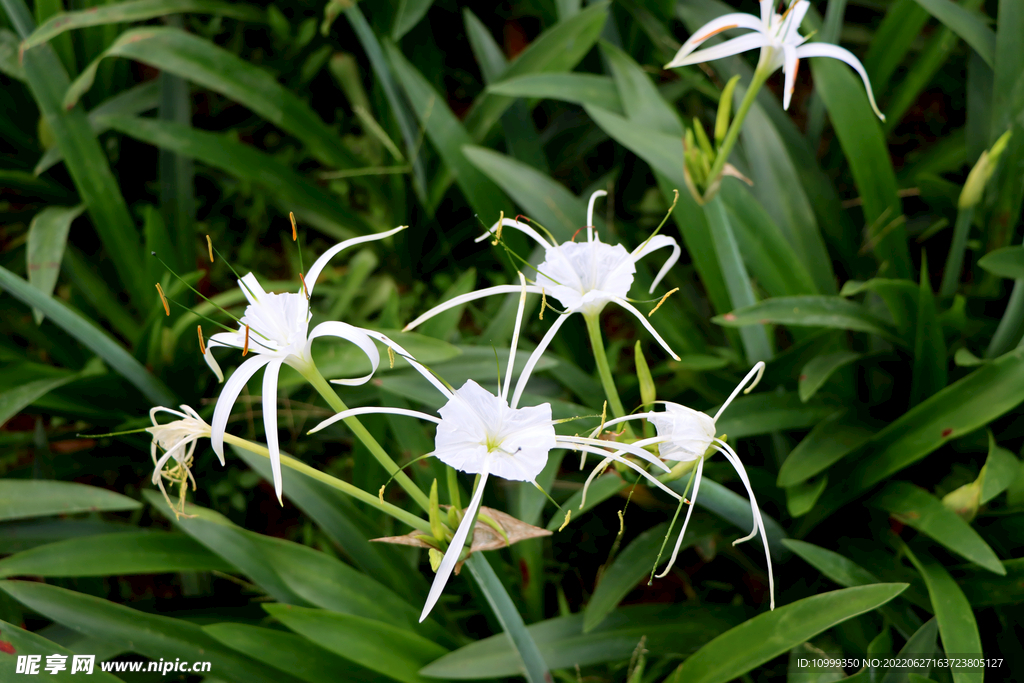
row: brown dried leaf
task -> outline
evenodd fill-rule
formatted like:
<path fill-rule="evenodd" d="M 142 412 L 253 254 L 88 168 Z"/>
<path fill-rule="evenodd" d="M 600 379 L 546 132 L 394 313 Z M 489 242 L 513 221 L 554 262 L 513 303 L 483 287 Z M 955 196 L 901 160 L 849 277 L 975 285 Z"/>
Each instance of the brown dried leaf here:
<path fill-rule="evenodd" d="M 505 537 L 478 517 L 474 530 L 472 544 L 466 556 L 474 552 L 499 549 L 520 541 L 552 535 L 551 531 L 527 524 L 506 513 L 484 506 L 480 506 L 480 515 L 485 515 L 498 524 L 508 537 L 508 544 Z M 425 548 L 433 547 L 419 537 L 426 535 L 421 530 L 415 530 L 405 535 L 372 539 L 373 542 L 379 542 Z M 455 574 L 459 573 L 462 563 L 460 562 L 455 569 Z M 446 509 L 451 506 L 440 506 Z"/>

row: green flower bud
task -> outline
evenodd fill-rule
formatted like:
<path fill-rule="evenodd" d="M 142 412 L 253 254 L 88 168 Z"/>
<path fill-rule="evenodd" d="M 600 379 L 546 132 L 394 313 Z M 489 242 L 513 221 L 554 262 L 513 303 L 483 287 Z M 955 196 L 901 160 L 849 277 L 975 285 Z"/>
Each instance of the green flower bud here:
<path fill-rule="evenodd" d="M 981 200 L 986 185 L 996 170 L 1000 156 L 1007 146 L 1011 136 L 1011 131 L 1007 130 L 994 144 L 992 148 L 983 152 L 969 174 L 965 182 L 958 204 L 961 210 L 976 206 Z"/>

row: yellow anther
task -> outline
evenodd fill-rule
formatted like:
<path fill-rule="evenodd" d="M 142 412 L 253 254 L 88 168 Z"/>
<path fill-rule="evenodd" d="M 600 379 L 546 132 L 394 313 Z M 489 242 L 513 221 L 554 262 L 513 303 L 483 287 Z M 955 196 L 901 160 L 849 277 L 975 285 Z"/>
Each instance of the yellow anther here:
<path fill-rule="evenodd" d="M 394 368 L 395 359 L 395 355 L 392 347 L 388 346 L 387 349 L 388 352 L 390 369 Z"/>
<path fill-rule="evenodd" d="M 309 299 L 309 294 L 307 286 L 302 273 L 299 273 L 299 278 L 303 288 L 303 291 L 307 300 Z"/>
<path fill-rule="evenodd" d="M 384 493 L 386 485 L 382 485 L 379 490 L 379 497 L 380 501 L 383 505 L 384 501 Z"/>
<path fill-rule="evenodd" d="M 624 519 L 623 512 L 621 509 L 617 512 L 620 524 L 619 535 L 622 535 L 624 532 Z"/>
<path fill-rule="evenodd" d="M 208 251 L 209 257 L 211 264 L 214 263 L 214 257 L 211 239 L 209 235 L 206 235 L 206 238 L 208 246 Z"/>
<path fill-rule="evenodd" d="M 563 522 L 558 529 L 560 533 L 568 524 L 570 520 L 571 516 L 571 507 L 567 511 Z"/>
<path fill-rule="evenodd" d="M 662 305 L 669 296 L 679 290 L 679 287 L 673 289 L 668 292 L 661 298 L 656 306 L 649 312 L 648 317 L 650 318 Z"/>
<path fill-rule="evenodd" d="M 544 288 L 542 286 L 542 303 L 539 316 L 539 320 L 543 320 L 543 314 L 546 307 L 547 306 L 546 301 L 546 293 Z"/>
<path fill-rule="evenodd" d="M 293 211 L 289 213 L 290 222 L 291 224 L 293 241 L 297 241 L 297 226 Z"/>
<path fill-rule="evenodd" d="M 197 329 L 199 342 L 199 346 L 201 351 L 201 354 L 205 355 L 206 351 L 203 334 L 201 327 L 201 325 L 197 325 Z"/>
<path fill-rule="evenodd" d="M 501 236 L 503 225 L 504 214 L 501 210 L 498 223 L 495 233 L 495 238 L 493 242 L 492 241 L 492 246 L 496 246 L 501 240 Z"/>
<path fill-rule="evenodd" d="M 242 355 L 244 356 L 247 355 L 249 347 L 250 328 L 248 324 L 245 327 L 245 337 Z"/>
<path fill-rule="evenodd" d="M 156 283 L 156 288 L 160 297 L 160 299 L 166 314 L 169 318 L 170 313 L 169 309 L 169 305 L 161 286 L 159 283 Z"/>

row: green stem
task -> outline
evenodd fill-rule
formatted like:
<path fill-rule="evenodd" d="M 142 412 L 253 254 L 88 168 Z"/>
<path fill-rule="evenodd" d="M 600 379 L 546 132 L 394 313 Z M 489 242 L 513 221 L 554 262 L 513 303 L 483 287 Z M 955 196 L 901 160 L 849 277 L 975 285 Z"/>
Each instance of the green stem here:
<path fill-rule="evenodd" d="M 1024 279 L 1017 279 L 1014 284 L 1010 298 L 1003 316 L 985 354 L 986 358 L 993 358 L 1001 355 L 1011 350 L 1022 338 L 1024 331 Z"/>
<path fill-rule="evenodd" d="M 430 523 L 390 503 L 385 502 L 358 487 L 320 471 L 282 453 L 280 457 L 281 464 L 338 490 L 391 516 L 397 520 L 413 528 L 430 533 Z M 265 446 L 251 442 L 225 432 L 224 441 L 269 459 L 270 455 L 269 451 Z"/>
<path fill-rule="evenodd" d="M 707 176 L 707 184 L 710 186 L 722 171 L 732 150 L 736 143 L 745 118 L 758 92 L 769 76 L 771 72 L 759 64 L 754 73 L 750 84 L 721 145 L 717 150 L 715 160 Z"/>
<path fill-rule="evenodd" d="M 592 315 L 584 314 L 589 337 L 599 375 L 614 417 L 623 417 L 627 414 L 624 408 L 616 388 L 604 346 L 600 328 L 599 315 Z M 632 430 L 626 422 L 625 427 L 627 436 L 632 437 Z"/>
<path fill-rule="evenodd" d="M 956 293 L 962 269 L 966 245 L 972 220 L 976 209 L 972 206 L 959 210 L 954 230 L 953 238 L 946 264 L 939 292 L 941 296 L 951 296 Z"/>
<path fill-rule="evenodd" d="M 345 423 L 357 438 L 361 441 L 384 468 L 424 511 L 429 511 L 429 499 L 399 467 L 378 442 L 355 416 L 344 419 Z M 349 409 L 346 405 L 315 367 L 311 367 L 310 371 L 302 373 L 305 377 L 321 395 L 332 409 L 339 413 Z"/>

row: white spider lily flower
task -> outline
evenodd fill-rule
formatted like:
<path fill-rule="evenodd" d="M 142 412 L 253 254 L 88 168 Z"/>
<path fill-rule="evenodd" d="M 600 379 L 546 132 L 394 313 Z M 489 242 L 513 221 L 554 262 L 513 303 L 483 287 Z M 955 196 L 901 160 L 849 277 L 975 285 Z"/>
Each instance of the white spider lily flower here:
<path fill-rule="evenodd" d="M 885 120 L 875 101 L 867 73 L 861 62 L 849 51 L 839 46 L 823 43 L 805 43 L 809 36 L 799 36 L 799 28 L 810 6 L 809 0 L 799 0 L 781 15 L 774 11 L 775 0 L 760 0 L 760 17 L 744 13 L 729 13 L 709 22 L 695 31 L 665 68 L 671 68 L 707 62 L 760 48 L 759 67 L 771 73 L 782 66 L 785 76 L 783 109 L 788 109 L 794 88 L 800 59 L 815 57 L 830 57 L 847 63 L 862 77 L 872 109 L 880 119 Z M 755 32 L 731 39 L 713 47 L 697 50 L 696 48 L 714 35 L 733 28 L 745 28 Z"/>
<path fill-rule="evenodd" d="M 419 363 L 413 363 L 415 367 L 440 390 L 447 400 L 436 416 L 410 409 L 382 407 L 363 407 L 346 410 L 320 423 L 310 434 L 348 417 L 364 414 L 391 414 L 415 417 L 437 424 L 433 455 L 456 470 L 480 475 L 479 483 L 438 568 L 420 618 L 424 620 L 437 602 L 458 561 L 480 505 L 485 484 L 490 475 L 513 481 L 533 482 L 546 464 L 550 450 L 557 448 L 587 451 L 623 462 L 639 472 L 676 499 L 678 495 L 634 463 L 620 456 L 626 452 L 642 458 L 668 471 L 667 467 L 651 454 L 631 445 L 616 453 L 607 450 L 608 442 L 582 437 L 556 435 L 550 403 L 529 407 L 518 407 L 518 396 L 508 401 L 516 350 L 529 286 L 520 272 L 520 299 L 504 383 L 500 381 L 497 395 L 491 393 L 472 380 L 452 392 Z M 523 377 L 531 372 L 528 368 L 523 370 Z"/>
<path fill-rule="evenodd" d="M 153 407 L 150 411 L 150 416 L 153 426 L 144 429 L 152 435 L 151 454 L 154 465 L 152 483 L 159 487 L 170 507 L 179 513 L 170 500 L 163 483 L 164 477 L 183 485 L 190 480 L 195 490 L 196 483 L 189 467 L 198 439 L 210 437 L 211 427 L 189 406 L 181 404 L 181 412 L 165 407 Z M 157 414 L 161 412 L 172 414 L 180 419 L 162 424 L 157 421 Z M 172 457 L 178 465 L 169 473 L 164 471 L 165 466 Z M 157 451 L 158 447 L 163 450 L 163 454 L 158 457 Z"/>
<path fill-rule="evenodd" d="M 613 245 L 602 243 L 593 227 L 593 211 L 596 198 L 608 194 L 600 189 L 590 196 L 587 214 L 587 241 L 578 243 L 572 241 L 560 244 L 545 238 L 530 226 L 512 219 L 503 218 L 475 241 L 479 242 L 493 236 L 503 227 L 515 228 L 536 241 L 545 251 L 545 259 L 537 268 L 538 276 L 534 284 L 526 287 L 527 292 L 552 296 L 562 305 L 564 312 L 559 315 L 530 357 L 513 394 L 513 403 L 520 398 L 528 377 L 558 330 L 570 315 L 577 312 L 590 316 L 597 316 L 608 303 L 616 303 L 634 315 L 668 353 L 678 361 L 678 356 L 657 332 L 645 316 L 627 301 L 626 297 L 634 279 L 635 263 L 660 248 L 671 247 L 671 254 L 655 278 L 649 290 L 651 294 L 679 257 L 681 250 L 675 239 L 664 235 L 654 235 L 630 253 L 621 244 Z M 407 325 L 403 330 L 408 331 L 444 311 L 484 297 L 521 291 L 518 285 L 497 285 L 456 297 L 426 312 Z"/>
<path fill-rule="evenodd" d="M 765 363 L 759 361 L 733 391 L 713 417 L 701 412 L 675 403 L 665 402 L 665 411 L 647 413 L 608 420 L 603 426 L 609 426 L 634 419 L 648 419 L 657 429 L 657 436 L 635 442 L 633 446 L 642 447 L 657 444 L 662 459 L 686 462 L 697 461 L 691 500 L 674 550 L 666 568 L 658 577 L 666 576 L 676 560 L 698 494 L 701 481 L 705 454 L 709 448 L 721 453 L 737 472 L 749 496 L 753 521 L 753 529 L 749 535 L 734 541 L 733 545 L 752 539 L 760 532 L 768 567 L 771 610 L 775 606 L 773 573 L 767 538 L 762 519 L 748 476 L 738 455 L 725 441 L 717 438 L 716 421 L 746 385 L 744 393 L 748 393 L 757 385 L 764 371 Z"/>
<path fill-rule="evenodd" d="M 277 498 L 282 500 L 282 483 L 277 421 L 277 386 L 281 366 L 286 363 L 304 375 L 317 372 L 311 354 L 312 342 L 319 337 L 331 336 L 352 342 L 365 354 L 371 364 L 371 373 L 355 379 L 333 380 L 338 384 L 358 385 L 369 381 L 379 364 L 379 354 L 367 330 L 336 321 L 322 322 L 309 333 L 308 326 L 311 316 L 309 300 L 318 277 L 331 258 L 345 249 L 358 244 L 385 238 L 403 230 L 405 225 L 389 231 L 346 240 L 327 250 L 315 261 L 304 278 L 304 286 L 296 293 L 267 293 L 251 272 L 237 281 L 248 301 L 238 331 L 213 334 L 206 344 L 204 359 L 222 383 L 225 379 L 212 353 L 214 347 L 230 347 L 243 350 L 243 356 L 252 353 L 236 370 L 226 382 L 217 401 L 212 420 L 211 445 L 223 465 L 224 461 L 224 434 L 231 409 L 243 387 L 260 368 L 264 368 L 262 402 L 264 424 Z"/>

